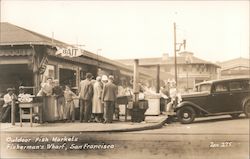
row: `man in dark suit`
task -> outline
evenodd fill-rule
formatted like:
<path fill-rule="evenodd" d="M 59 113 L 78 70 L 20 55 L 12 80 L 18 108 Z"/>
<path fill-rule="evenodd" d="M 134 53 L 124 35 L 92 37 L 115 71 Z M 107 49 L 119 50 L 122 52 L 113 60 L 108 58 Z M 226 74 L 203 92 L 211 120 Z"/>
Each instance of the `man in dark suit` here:
<path fill-rule="evenodd" d="M 93 85 L 91 81 L 92 77 L 92 74 L 90 73 L 86 73 L 86 79 L 80 82 L 79 88 L 80 102 L 80 122 L 82 122 L 82 116 L 84 111 L 84 122 L 88 122 L 90 121 L 91 113 L 91 103 L 93 95 Z"/>
<path fill-rule="evenodd" d="M 104 103 L 104 119 L 105 119 L 104 123 L 112 123 L 113 118 L 114 108 L 118 91 L 117 86 L 112 82 L 114 82 L 114 78 L 113 76 L 109 76 L 108 83 L 104 85 L 103 91 L 102 100 Z"/>

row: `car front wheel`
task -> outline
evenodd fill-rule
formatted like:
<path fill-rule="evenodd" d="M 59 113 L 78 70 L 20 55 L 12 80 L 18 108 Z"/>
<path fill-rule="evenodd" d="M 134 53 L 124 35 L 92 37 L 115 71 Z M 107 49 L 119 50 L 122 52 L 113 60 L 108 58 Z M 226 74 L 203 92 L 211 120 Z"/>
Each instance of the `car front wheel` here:
<path fill-rule="evenodd" d="M 177 111 L 177 116 L 179 121 L 183 124 L 188 124 L 193 122 L 195 118 L 196 114 L 194 109 L 192 107 L 188 106 L 185 106 L 181 108 Z"/>
<path fill-rule="evenodd" d="M 250 101 L 249 101 L 245 104 L 244 108 L 244 112 L 246 116 L 246 117 L 250 118 Z"/>

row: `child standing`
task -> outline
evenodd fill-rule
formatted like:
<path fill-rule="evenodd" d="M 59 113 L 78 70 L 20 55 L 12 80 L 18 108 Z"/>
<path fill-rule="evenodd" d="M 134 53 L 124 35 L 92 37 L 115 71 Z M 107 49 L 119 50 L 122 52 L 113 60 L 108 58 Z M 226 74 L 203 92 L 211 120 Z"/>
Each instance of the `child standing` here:
<path fill-rule="evenodd" d="M 67 121 L 70 122 L 74 122 L 75 118 L 75 111 L 73 99 L 78 97 L 76 95 L 76 94 L 70 90 L 70 87 L 66 85 L 65 88 L 64 94 L 65 102 L 65 116 Z"/>

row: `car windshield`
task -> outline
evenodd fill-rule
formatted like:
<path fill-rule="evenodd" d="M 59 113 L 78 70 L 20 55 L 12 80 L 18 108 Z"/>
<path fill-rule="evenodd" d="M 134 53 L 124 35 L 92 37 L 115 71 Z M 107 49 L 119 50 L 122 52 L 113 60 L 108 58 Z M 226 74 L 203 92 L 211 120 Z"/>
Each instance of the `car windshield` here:
<path fill-rule="evenodd" d="M 197 91 L 200 92 L 210 92 L 211 88 L 211 84 L 203 84 L 199 86 Z"/>

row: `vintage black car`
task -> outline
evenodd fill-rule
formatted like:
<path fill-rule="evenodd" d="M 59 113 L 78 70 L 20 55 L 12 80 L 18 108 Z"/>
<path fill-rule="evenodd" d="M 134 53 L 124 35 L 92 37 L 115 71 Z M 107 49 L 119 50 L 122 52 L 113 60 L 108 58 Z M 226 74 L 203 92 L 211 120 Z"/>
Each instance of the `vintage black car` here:
<path fill-rule="evenodd" d="M 212 116 L 219 115 L 230 115 L 234 118 L 238 118 L 241 113 L 245 113 L 246 117 L 250 117 L 250 78 L 239 78 L 235 79 L 230 79 L 216 80 L 208 81 L 197 84 L 195 88 L 196 92 L 184 95 L 182 95 L 182 101 L 174 108 L 178 119 L 181 123 L 186 124 L 192 123 L 196 117 Z"/>

